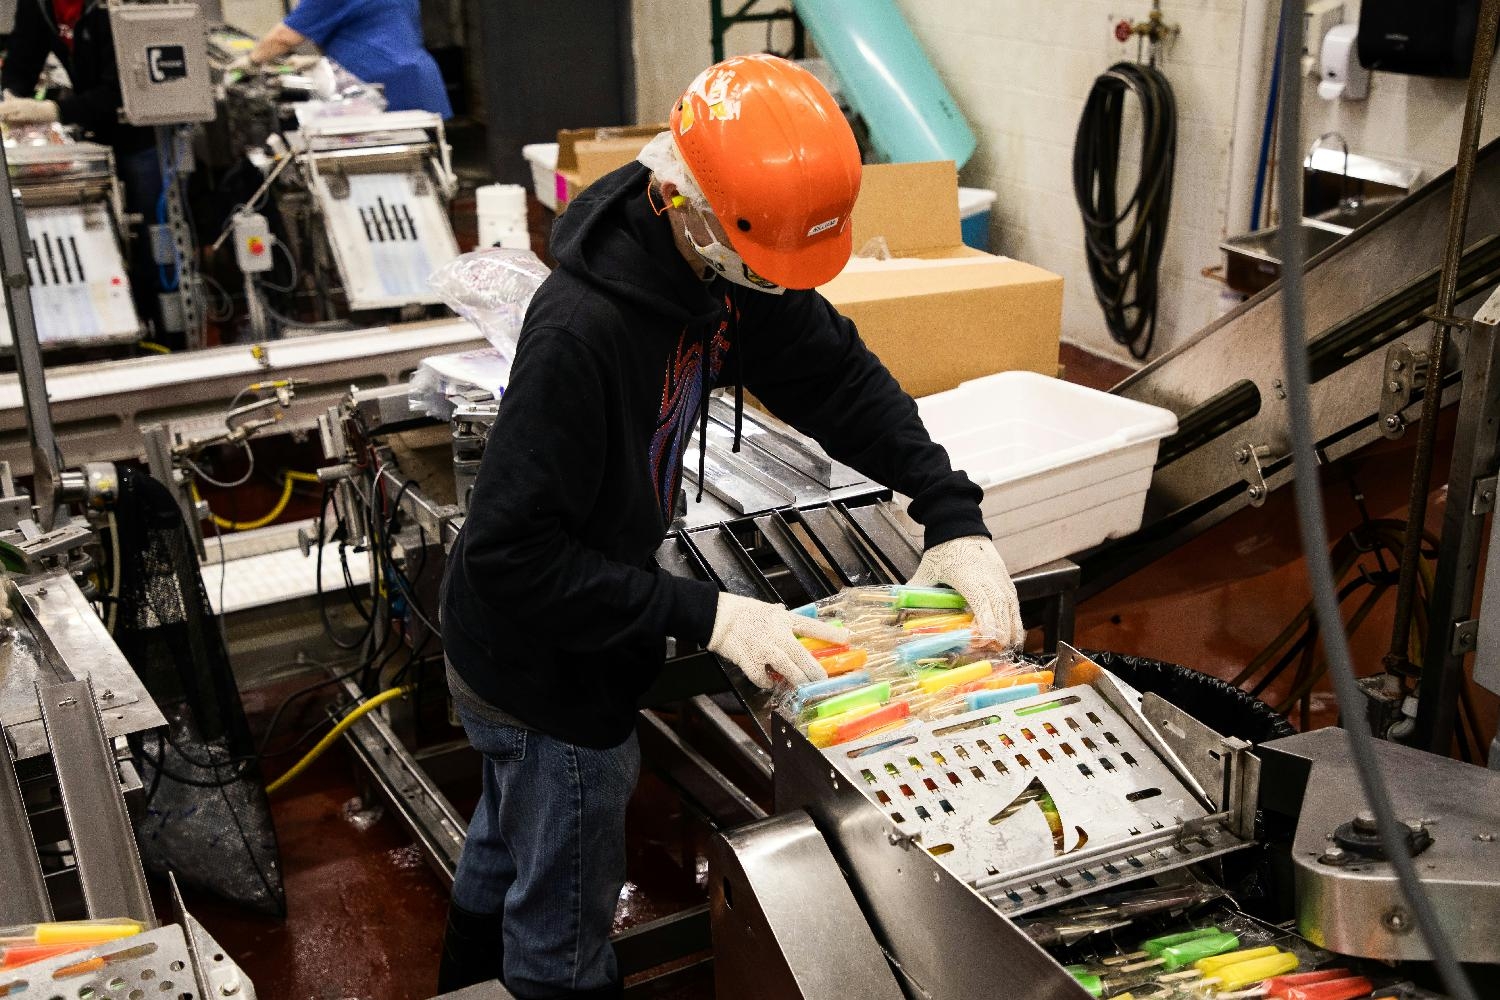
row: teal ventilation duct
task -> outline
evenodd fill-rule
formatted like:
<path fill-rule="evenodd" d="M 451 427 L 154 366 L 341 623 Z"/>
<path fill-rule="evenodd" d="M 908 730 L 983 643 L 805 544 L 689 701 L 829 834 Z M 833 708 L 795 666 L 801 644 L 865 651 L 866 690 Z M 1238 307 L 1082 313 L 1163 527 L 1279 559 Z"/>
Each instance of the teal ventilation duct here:
<path fill-rule="evenodd" d="M 865 120 L 873 146 L 882 160 L 896 162 L 951 160 L 962 168 L 976 148 L 976 137 L 907 24 L 893 0 L 795 0 L 795 8 L 822 55 L 839 78 L 846 101 Z"/>

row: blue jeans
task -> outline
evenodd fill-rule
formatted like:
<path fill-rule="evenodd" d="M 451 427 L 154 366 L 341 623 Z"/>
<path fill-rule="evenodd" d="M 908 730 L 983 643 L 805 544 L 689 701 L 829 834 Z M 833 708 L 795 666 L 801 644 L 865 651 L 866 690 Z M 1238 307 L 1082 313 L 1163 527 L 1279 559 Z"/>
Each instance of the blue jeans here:
<path fill-rule="evenodd" d="M 471 743 L 484 756 L 482 794 L 470 825 L 451 893 L 456 904 L 475 914 L 503 914 L 503 980 L 508 989 L 524 1000 L 607 987 L 619 977 L 610 937 L 615 910 L 625 878 L 625 813 L 639 773 L 640 753 L 635 734 L 614 749 L 598 750 L 572 745 L 537 732 L 499 724 L 476 716 L 459 704 L 456 708 Z"/>

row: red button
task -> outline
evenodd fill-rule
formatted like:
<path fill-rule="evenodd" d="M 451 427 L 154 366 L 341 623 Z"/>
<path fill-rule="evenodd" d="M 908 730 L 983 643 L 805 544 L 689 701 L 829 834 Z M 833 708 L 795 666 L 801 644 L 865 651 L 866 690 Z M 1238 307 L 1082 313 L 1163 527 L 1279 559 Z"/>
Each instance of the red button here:
<path fill-rule="evenodd" d="M 251 237 L 248 241 L 248 247 L 252 255 L 262 255 L 265 251 L 265 245 L 262 239 L 258 237 Z"/>

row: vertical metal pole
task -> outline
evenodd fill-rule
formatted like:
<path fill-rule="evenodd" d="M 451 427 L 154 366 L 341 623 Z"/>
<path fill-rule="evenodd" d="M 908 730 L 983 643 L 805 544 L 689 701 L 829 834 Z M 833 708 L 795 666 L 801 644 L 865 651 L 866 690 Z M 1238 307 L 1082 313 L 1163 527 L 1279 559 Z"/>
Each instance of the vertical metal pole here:
<path fill-rule="evenodd" d="M 30 439 L 33 464 L 33 500 L 39 525 L 45 532 L 54 526 L 60 482 L 59 455 L 51 419 L 42 360 L 31 299 L 27 262 L 31 249 L 20 193 L 11 185 L 8 161 L 0 143 L 0 172 L 8 191 L 7 205 L 0 208 L 0 278 L 3 282 L 6 308 L 15 349 L 17 367 Z"/>
<path fill-rule="evenodd" d="M 718 63 L 724 59 L 724 35 L 729 25 L 723 11 L 722 0 L 711 0 L 711 25 L 712 59 L 713 63 Z"/>
<path fill-rule="evenodd" d="M 1415 744 L 1446 757 L 1452 744 L 1464 674 L 1465 657 L 1475 649 L 1474 631 L 1460 627 L 1471 615 L 1487 510 L 1495 508 L 1494 481 L 1479 482 L 1495 473 L 1500 460 L 1500 325 L 1500 295 L 1497 291 L 1480 310 L 1472 324 L 1464 357 L 1463 377 L 1438 560 L 1429 601 L 1429 634 L 1423 648 Z"/>
<path fill-rule="evenodd" d="M 1475 161 L 1500 17 L 1500 0 L 1484 0 L 1480 13 L 1449 212 L 1448 233 L 1434 314 L 1434 324 L 1429 349 L 1429 380 L 1424 395 L 1408 505 L 1408 522 L 1400 568 L 1393 636 L 1385 661 L 1387 668 L 1398 668 L 1409 663 L 1408 653 L 1420 555 L 1442 395 L 1441 384 L 1465 235 Z"/>
<path fill-rule="evenodd" d="M 166 210 L 166 224 L 180 263 L 175 293 L 180 303 L 184 327 L 184 344 L 190 350 L 205 347 L 203 305 L 198 294 L 196 246 L 187 215 L 184 174 L 192 172 L 182 168 L 180 155 L 186 142 L 187 130 L 178 126 L 158 126 L 156 130 L 158 148 L 170 154 L 164 160 L 177 165 L 170 177 L 163 176 Z"/>

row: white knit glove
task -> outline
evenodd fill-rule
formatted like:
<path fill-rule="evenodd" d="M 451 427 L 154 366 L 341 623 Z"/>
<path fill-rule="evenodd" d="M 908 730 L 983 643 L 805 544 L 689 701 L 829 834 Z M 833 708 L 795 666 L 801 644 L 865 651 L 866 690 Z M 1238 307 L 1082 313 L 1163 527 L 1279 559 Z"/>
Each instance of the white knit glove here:
<path fill-rule="evenodd" d="M 0 101 L 0 121 L 18 124 L 41 124 L 59 121 L 59 106 L 55 101 L 18 97 L 10 97 Z"/>
<path fill-rule="evenodd" d="M 825 621 L 788 611 L 784 606 L 721 592 L 718 599 L 714 625 L 707 649 L 739 666 L 754 684 L 763 689 L 773 687 L 772 671 L 792 685 L 799 685 L 826 678 L 826 672 L 809 651 L 797 641 L 797 635 L 845 644 L 849 638 L 848 630 Z"/>
<path fill-rule="evenodd" d="M 1023 643 L 1025 634 L 1020 615 L 1017 592 L 1002 559 L 991 540 L 982 536 L 969 536 L 938 544 L 925 552 L 916 573 L 909 582 L 915 586 L 947 585 L 963 596 L 974 616 L 973 633 L 994 638 L 1008 647 L 1018 647 Z"/>

